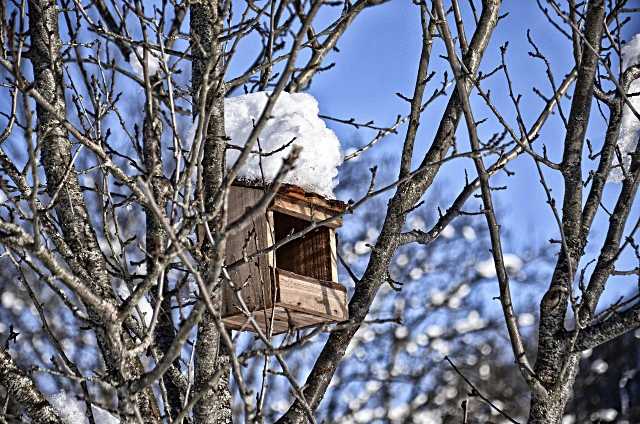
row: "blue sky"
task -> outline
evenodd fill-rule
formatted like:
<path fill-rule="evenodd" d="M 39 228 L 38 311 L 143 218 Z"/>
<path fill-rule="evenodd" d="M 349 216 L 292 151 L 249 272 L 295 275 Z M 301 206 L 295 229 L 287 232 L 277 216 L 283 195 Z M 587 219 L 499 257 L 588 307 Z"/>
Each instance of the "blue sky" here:
<path fill-rule="evenodd" d="M 411 96 L 421 44 L 418 8 L 410 0 L 392 0 L 386 4 L 366 10 L 361 14 L 339 42 L 340 53 L 330 54 L 325 64 L 335 61 L 337 65 L 329 71 L 317 75 L 309 91 L 318 99 L 321 113 L 343 118 L 355 118 L 361 122 L 373 120 L 379 125 L 391 125 L 399 114 L 408 114 L 408 104 L 393 93 L 399 92 Z M 522 107 L 527 123 L 531 123 L 542 107 L 542 101 L 531 91 L 534 84 L 548 95 L 550 90 L 542 64 L 528 57 L 527 29 L 531 29 L 537 43 L 553 64 L 556 81 L 560 81 L 571 68 L 573 60 L 570 42 L 553 29 L 533 1 L 504 1 L 503 10 L 509 13 L 494 34 L 481 69 L 492 70 L 500 61 L 498 46 L 509 41 L 508 62 L 516 90 L 523 95 Z M 499 173 L 492 185 L 508 184 L 509 190 L 494 193 L 501 213 L 501 222 L 521 246 L 542 243 L 557 235 L 554 219 L 548 206 L 532 160 L 523 155 L 508 168 L 516 175 L 509 178 Z M 464 182 L 464 168 L 474 177 L 475 171 L 471 160 L 463 159 L 446 164 L 436 181 L 439 189 L 450 196 L 456 195 Z M 416 165 L 432 141 L 446 98 L 440 98 L 424 113 L 415 151 Z M 560 120 L 556 115 L 547 125 L 537 143 L 546 143 L 553 160 L 559 161 L 564 134 Z M 501 111 L 514 123 L 513 109 L 505 94 L 506 87 L 503 76 L 497 75 L 487 82 Z M 397 136 L 389 136 L 376 148 L 365 154 L 372 158 L 384 156 L 398 158 L 405 129 L 404 125 Z M 441 43 L 436 39 L 430 68 L 440 73 L 425 90 L 427 96 L 438 86 L 442 72 L 449 69 L 448 61 L 438 56 L 444 53 Z M 595 223 L 590 252 L 600 249 L 607 222 L 606 217 L 601 213 Z M 609 297 L 635 289 L 634 277 L 613 278 Z M 601 142 L 604 131 L 603 123 L 595 108 L 589 135 L 597 147 Z M 556 201 L 561 202 L 562 191 L 561 180 L 555 171 L 547 171 L 546 175 L 553 187 Z M 345 143 L 355 137 L 355 131 L 350 127 L 328 122 Z M 231 67 L 230 78 L 243 69 L 241 65 L 252 61 L 254 57 L 241 51 Z M 475 95 L 473 101 L 477 119 L 491 116 Z M 616 184 L 608 184 L 605 203 L 611 205 L 620 187 Z M 479 129 L 485 138 L 498 130 L 494 119 Z M 635 207 L 628 221 L 632 226 L 639 217 L 640 208 Z M 621 268 L 630 268 L 638 265 L 627 255 Z M 627 39 L 640 29 L 636 24 L 627 26 Z M 466 142 L 466 129 L 460 124 L 459 136 L 463 147 Z M 374 133 L 363 131 L 360 139 L 365 143 Z M 328 22 L 336 17 L 327 13 L 323 18 Z M 566 98 L 563 106 L 568 113 L 569 102 Z M 468 13 L 465 21 L 473 22 Z M 468 10 L 467 2 L 463 2 L 464 10 Z M 142 93 L 137 86 L 134 93 Z M 428 203 L 422 207 L 436 207 Z M 467 36 L 471 36 L 469 24 Z"/>
<path fill-rule="evenodd" d="M 322 113 L 343 118 L 355 118 L 359 121 L 375 120 L 377 125 L 391 125 L 398 114 L 407 114 L 410 106 L 393 93 L 399 92 L 411 96 L 420 50 L 420 25 L 417 7 L 409 1 L 401 0 L 365 10 L 357 19 L 338 44 L 340 51 L 329 56 L 325 64 L 335 61 L 336 67 L 315 77 L 310 92 L 318 99 Z M 523 96 L 521 107 L 527 123 L 532 124 L 544 103 L 531 89 L 535 85 L 548 96 L 551 92 L 542 62 L 531 59 L 528 54 L 527 30 L 531 30 L 535 42 L 552 63 L 556 85 L 573 66 L 571 43 L 552 27 L 534 2 L 516 2 L 504 2 L 503 11 L 508 13 L 494 34 L 481 68 L 488 72 L 500 63 L 499 46 L 509 42 L 507 60 L 515 91 Z M 524 245 L 545 242 L 559 233 L 531 158 L 523 155 L 508 167 L 516 176 L 507 178 L 503 172 L 493 179 L 493 186 L 508 185 L 510 190 L 495 192 L 495 198 L 503 217 L 501 223 Z M 442 98 L 423 113 L 414 158 L 416 166 L 432 141 L 446 98 Z M 456 195 L 464 182 L 464 169 L 475 175 L 473 164 L 469 158 L 450 162 L 443 169 L 437 180 L 437 185 L 450 196 Z M 545 143 L 553 161 L 560 162 L 565 132 L 559 116 L 555 115 L 547 124 L 536 144 Z M 506 96 L 505 78 L 497 73 L 486 83 L 501 111 L 511 122 L 515 122 L 512 104 Z M 390 136 L 368 154 L 398 158 L 406 126 L 400 129 L 398 136 Z M 601 213 L 596 221 L 588 250 L 593 253 L 600 249 L 608 218 Z M 594 105 L 588 136 L 597 147 L 601 144 L 605 126 Z M 430 67 L 441 75 L 443 70 L 449 70 L 440 41 L 436 39 Z M 547 170 L 544 175 L 552 186 L 556 202 L 562 203 L 562 181 L 557 171 Z M 356 131 L 350 127 L 329 123 L 343 141 L 353 139 Z M 492 117 L 478 96 L 473 96 L 475 118 Z M 608 183 L 604 203 L 611 208 L 621 185 Z M 487 137 L 499 130 L 494 119 L 480 128 L 481 136 Z M 464 147 L 467 137 L 464 125 L 459 125 L 458 137 Z M 439 78 L 434 78 L 426 90 L 426 97 L 439 85 Z M 629 24 L 626 31 L 627 39 L 640 29 L 636 24 Z M 621 264 L 623 268 L 637 266 L 628 254 Z M 635 207 L 628 221 L 632 226 L 637 220 L 640 208 Z M 361 140 L 366 143 L 374 134 L 361 131 Z M 565 115 L 569 112 L 570 98 L 563 101 Z M 471 37 L 472 25 L 467 26 L 467 37 Z M 467 13 L 466 20 L 471 24 L 473 18 Z M 469 11 L 465 2 L 463 10 Z"/>
<path fill-rule="evenodd" d="M 398 114 L 407 115 L 410 106 L 393 93 L 400 92 L 410 97 L 414 85 L 421 40 L 418 8 L 410 0 L 393 0 L 385 4 L 368 9 L 361 13 L 338 44 L 340 52 L 330 54 L 325 63 L 336 62 L 335 68 L 316 76 L 310 91 L 318 100 L 322 113 L 343 118 L 355 118 L 359 121 L 375 120 L 377 125 L 391 125 Z M 528 56 L 527 30 L 530 29 L 539 47 L 550 58 L 557 83 L 571 68 L 573 61 L 570 41 L 564 38 L 552 27 L 533 1 L 504 1 L 503 12 L 508 13 L 494 33 L 481 68 L 487 72 L 500 63 L 499 46 L 509 41 L 508 62 L 516 91 L 523 95 L 522 108 L 526 121 L 530 124 L 542 108 L 542 101 L 531 91 L 534 84 L 548 95 L 551 91 L 541 62 L 535 61 Z M 523 155 L 508 167 L 516 175 L 509 178 L 500 173 L 493 181 L 494 185 L 508 185 L 510 190 L 495 192 L 495 199 L 501 213 L 501 222 L 522 246 L 545 242 L 552 237 L 557 238 L 557 230 L 531 158 Z M 450 196 L 456 195 L 464 182 L 464 169 L 475 175 L 472 160 L 463 159 L 450 162 L 444 166 L 436 182 L 439 189 Z M 423 113 L 414 158 L 416 165 L 430 144 L 446 100 L 444 96 Z M 556 116 L 549 121 L 536 144 L 545 143 L 553 160 L 559 162 L 564 134 L 560 119 Z M 497 74 L 486 83 L 500 109 L 510 121 L 514 122 L 513 108 L 507 97 L 504 76 Z M 366 154 L 371 158 L 386 157 L 398 158 L 405 129 L 404 125 L 397 136 L 390 136 Z M 439 72 L 426 89 L 427 96 L 438 86 L 443 71 L 450 67 L 443 57 L 442 43 L 436 39 L 430 69 Z M 234 59 L 228 77 L 233 77 L 254 59 L 253 52 L 241 49 Z M 603 122 L 594 106 L 594 114 L 588 136 L 599 146 L 604 132 Z M 595 224 L 590 251 L 599 249 L 606 226 L 606 216 L 601 213 Z M 547 171 L 546 176 L 553 187 L 556 201 L 561 202 L 562 191 L 561 180 L 556 171 Z M 345 143 L 356 137 L 353 128 L 328 122 Z M 475 119 L 492 118 L 477 96 L 473 96 Z M 608 184 L 605 203 L 611 206 L 620 186 L 616 184 Z M 493 119 L 479 129 L 482 136 L 487 137 L 499 129 Z M 340 10 L 337 6 L 320 18 L 327 23 L 335 19 Z M 458 133 L 462 151 L 466 142 L 466 129 L 461 125 Z M 640 29 L 637 23 L 627 26 L 627 39 Z M 466 2 L 462 2 L 466 22 L 473 22 Z M 640 208 L 636 207 L 628 221 L 632 225 L 638 218 Z M 622 268 L 637 266 L 628 254 Z M 360 133 L 362 142 L 366 142 L 373 133 L 364 131 Z M 567 114 L 570 100 L 566 98 L 562 104 Z M 139 31 L 138 25 L 132 21 L 132 33 Z M 468 25 L 467 36 L 471 36 L 472 25 Z M 67 28 L 61 19 L 61 29 Z M 428 203 L 422 207 L 436 207 Z M 623 281 L 633 280 L 626 276 Z M 136 94 L 142 90 L 136 87 Z"/>
<path fill-rule="evenodd" d="M 390 126 L 398 115 L 406 115 L 409 111 L 408 103 L 396 96 L 396 92 L 411 97 L 421 46 L 421 33 L 418 7 L 408 0 L 393 0 L 382 5 L 365 9 L 338 42 L 339 53 L 333 52 L 325 60 L 324 65 L 335 62 L 335 67 L 316 76 L 309 90 L 318 100 L 321 113 L 341 118 L 354 118 L 362 123 L 373 119 L 377 125 Z M 546 77 L 546 70 L 541 61 L 530 58 L 526 31 L 530 29 L 535 42 L 551 63 L 556 85 L 571 70 L 573 63 L 571 42 L 554 29 L 534 1 L 504 1 L 502 7 L 504 17 L 494 33 L 480 70 L 490 71 L 500 64 L 499 47 L 508 41 L 507 62 L 516 93 L 522 95 L 521 107 L 526 123 L 530 125 L 537 117 L 544 103 L 531 89 L 535 86 L 548 96 L 552 91 Z M 557 238 L 557 228 L 532 159 L 524 154 L 507 168 L 516 174 L 508 178 L 502 172 L 492 180 L 495 186 L 508 185 L 509 190 L 495 192 L 494 197 L 503 217 L 501 223 L 526 245 L 544 242 L 550 238 Z M 423 114 L 414 155 L 414 165 L 418 164 L 431 143 L 448 96 L 438 98 Z M 470 159 L 460 159 L 445 164 L 436 181 L 436 186 L 450 196 L 456 195 L 464 183 L 464 170 L 475 176 L 475 169 Z M 552 160 L 560 162 L 565 131 L 557 113 L 546 125 L 535 145 L 545 144 Z M 500 72 L 483 84 L 509 122 L 516 128 L 514 109 L 508 97 L 505 79 Z M 257 37 L 251 36 L 240 44 L 229 68 L 228 78 L 232 78 L 243 72 L 255 58 Z M 389 136 L 375 148 L 365 154 L 369 159 L 382 157 L 398 159 L 406 127 L 402 125 L 397 134 Z M 436 39 L 429 69 L 439 73 L 426 88 L 425 98 L 439 87 L 443 71 L 451 72 L 441 42 Z M 480 135 L 486 139 L 501 128 L 478 96 L 471 94 L 476 119 L 491 118 L 479 128 Z M 328 122 L 345 145 L 360 136 L 360 143 L 366 143 L 376 134 L 370 130 L 357 131 L 349 126 Z M 592 118 L 588 136 L 597 149 L 601 144 L 605 126 L 594 104 Z M 546 170 L 545 175 L 552 187 L 556 202 L 562 203 L 562 181 L 557 171 Z M 328 8 L 318 18 L 317 30 L 334 21 L 339 15 L 341 7 Z M 599 248 L 607 220 L 599 216 L 596 221 L 594 234 L 599 234 L 590 248 Z M 471 38 L 473 18 L 467 2 L 462 2 L 462 8 L 467 27 L 467 37 Z M 604 203 L 611 207 L 620 186 L 608 183 Z M 459 124 L 460 151 L 468 150 L 466 128 Z M 637 22 L 626 26 L 626 39 L 640 30 Z M 571 99 L 564 98 L 563 109 L 568 115 Z M 636 207 L 628 221 L 634 223 L 640 211 Z M 132 32 L 138 31 L 139 23 L 132 21 Z M 584 173 L 598 164 L 589 163 Z M 491 156 L 485 160 L 488 165 L 496 158 Z M 389 171 L 394 175 L 398 172 L 395 167 Z"/>

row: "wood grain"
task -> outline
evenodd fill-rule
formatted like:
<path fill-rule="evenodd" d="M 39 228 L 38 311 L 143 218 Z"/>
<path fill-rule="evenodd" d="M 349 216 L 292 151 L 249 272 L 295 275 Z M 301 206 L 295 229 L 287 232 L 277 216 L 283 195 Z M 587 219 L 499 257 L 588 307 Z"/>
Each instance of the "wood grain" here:
<path fill-rule="evenodd" d="M 339 321 L 347 319 L 348 315 L 347 308 L 347 296 L 346 291 L 343 287 L 336 283 L 330 284 L 321 281 L 303 277 L 285 270 L 277 269 L 278 283 L 280 294 L 280 304 L 292 309 L 312 313 L 318 316 L 324 317 L 332 321 Z"/>
<path fill-rule="evenodd" d="M 236 289 L 240 288 L 240 293 L 249 310 L 261 309 L 270 307 L 272 303 L 272 280 L 271 276 L 274 265 L 274 256 L 272 252 L 251 259 L 230 271 L 231 279 Z M 256 216 L 246 230 L 230 237 L 227 241 L 227 263 L 234 262 L 272 245 L 272 239 L 268 214 Z M 235 186 L 230 189 L 228 201 L 229 220 L 235 220 L 243 214 L 247 208 L 251 208 L 259 201 L 263 194 L 261 190 Z M 222 316 L 230 315 L 238 312 L 238 301 L 233 289 L 225 286 L 223 298 Z"/>
<path fill-rule="evenodd" d="M 281 269 L 321 280 L 332 280 L 330 236 L 331 229 L 324 227 L 320 227 L 301 237 L 290 242 L 279 248 L 276 252 L 276 266 Z M 274 212 L 275 236 L 276 241 L 282 240 L 292 233 L 300 231 L 308 226 L 309 222 L 284 214 Z"/>

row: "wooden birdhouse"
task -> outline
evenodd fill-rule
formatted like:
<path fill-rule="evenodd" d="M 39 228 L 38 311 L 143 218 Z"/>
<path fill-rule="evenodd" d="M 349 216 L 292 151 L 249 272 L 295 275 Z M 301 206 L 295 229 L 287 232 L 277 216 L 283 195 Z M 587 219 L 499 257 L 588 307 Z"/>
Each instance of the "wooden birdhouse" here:
<path fill-rule="evenodd" d="M 326 199 L 295 186 L 285 185 L 280 190 L 265 213 L 253 218 L 252 223 L 243 231 L 227 239 L 226 265 L 245 261 L 229 270 L 232 284 L 226 284 L 223 290 L 222 318 L 227 328 L 243 331 L 256 331 L 247 316 L 247 310 L 266 334 L 274 335 L 296 329 L 313 326 L 327 322 L 339 322 L 348 319 L 347 298 L 346 290 L 338 281 L 335 231 L 341 224 L 341 219 L 336 219 L 325 225 L 318 226 L 306 234 L 262 255 L 253 255 L 318 222 L 343 212 L 346 205 L 339 201 Z M 229 222 L 239 218 L 248 208 L 252 208 L 264 195 L 264 188 L 247 185 L 235 185 L 230 190 L 228 202 Z M 241 298 L 247 308 L 242 308 Z"/>

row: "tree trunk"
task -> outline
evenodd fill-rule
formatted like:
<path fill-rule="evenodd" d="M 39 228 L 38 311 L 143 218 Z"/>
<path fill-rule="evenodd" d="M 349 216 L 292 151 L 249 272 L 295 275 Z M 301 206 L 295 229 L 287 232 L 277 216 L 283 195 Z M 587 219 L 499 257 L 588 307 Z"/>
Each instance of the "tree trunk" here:
<path fill-rule="evenodd" d="M 308 377 L 303 392 L 310 409 L 315 410 L 321 402 L 339 364 L 342 360 L 349 344 L 366 316 L 380 286 L 387 281 L 387 270 L 399 243 L 399 235 L 404 225 L 407 211 L 412 209 L 431 185 L 440 166 L 431 166 L 416 174 L 415 178 L 401 184 L 389 203 L 386 218 L 365 272 L 356 289 L 349 303 L 349 317 L 353 325 L 332 332 Z M 433 144 L 423 159 L 421 166 L 428 163 L 437 163 L 444 158 L 454 142 L 454 137 L 461 112 L 461 108 L 457 96 L 457 89 L 454 89 L 439 125 Z M 473 74 L 477 71 L 494 28 L 497 25 L 501 1 L 494 0 L 485 3 L 479 25 L 471 41 L 471 47 L 465 59 L 465 65 Z M 300 400 L 296 400 L 290 408 L 276 423 L 281 424 L 299 424 L 307 421 L 304 408 Z M 405 145 L 414 143 L 416 131 L 412 129 L 405 138 Z M 404 161 L 411 161 L 410 149 L 404 147 L 407 156 Z"/>
<path fill-rule="evenodd" d="M 531 398 L 528 424 L 561 424 L 565 408 L 571 396 L 573 387 L 579 366 L 579 360 L 578 355 L 574 354 L 568 359 L 569 367 L 566 372 L 567 374 L 566 378 L 560 383 L 558 388 L 549 391 L 545 394 L 533 392 Z"/>
<path fill-rule="evenodd" d="M 170 184 L 164 176 L 161 142 L 163 129 L 160 117 L 159 85 L 161 82 L 157 76 L 148 76 L 148 81 L 145 118 L 143 129 L 143 155 L 147 182 L 150 186 L 156 203 L 161 210 L 165 209 Z M 151 275 L 157 271 L 157 261 L 166 249 L 167 235 L 160 219 L 152 209 L 145 209 L 146 227 L 147 274 Z M 175 332 L 171 312 L 171 296 L 168 282 L 164 274 L 159 278 L 165 278 L 162 300 L 155 331 L 159 349 L 166 354 L 175 336 Z M 175 378 L 169 373 L 162 377 L 166 391 L 168 404 L 164 406 L 170 413 L 173 419 L 180 411 L 184 402 L 183 393 Z M 158 299 L 154 289 L 148 291 L 151 303 L 155 305 Z M 175 370 L 180 370 L 180 362 L 177 358 L 174 363 Z"/>
<path fill-rule="evenodd" d="M 567 399 L 559 394 L 554 393 L 543 397 L 532 396 L 531 407 L 528 422 L 530 424 L 553 424 L 561 422 Z"/>
<path fill-rule="evenodd" d="M 61 250 L 69 266 L 93 292 L 106 301 L 116 303 L 105 261 L 99 246 L 96 234 L 90 220 L 86 204 L 72 160 L 70 139 L 62 121 L 67 115 L 64 92 L 62 59 L 59 53 L 62 45 L 58 27 L 58 10 L 55 0 L 31 0 L 29 4 L 29 27 L 31 42 L 31 58 L 36 89 L 54 106 L 52 111 L 38 104 L 36 109 L 38 140 L 42 148 L 41 158 L 47 181 L 47 191 L 53 197 L 57 196 L 55 210 L 64 234 L 65 247 Z M 122 357 L 120 349 L 108 335 L 103 317 L 97 312 L 88 307 L 89 316 L 97 322 L 102 322 L 102 326 L 96 329 L 97 338 L 108 371 L 120 384 L 143 373 L 141 361 Z M 132 419 L 133 412 L 131 407 L 134 402 L 147 424 L 159 422 L 159 412 L 151 389 L 147 388 L 141 394 L 132 396 L 122 390 L 119 402 L 126 419 Z M 125 342 L 132 342 L 125 334 Z"/>
<path fill-rule="evenodd" d="M 204 0 L 191 3 L 191 37 L 193 57 L 192 66 L 192 86 L 194 114 L 201 121 L 204 134 L 204 152 L 202 162 L 202 182 L 197 191 L 207 213 L 211 213 L 214 208 L 213 201 L 221 187 L 225 169 L 225 158 L 226 138 L 224 122 L 224 98 L 225 94 L 223 46 L 217 39 L 223 28 L 223 14 L 217 0 Z M 223 424 L 232 423 L 231 394 L 229 386 L 231 352 L 221 342 L 221 338 L 211 313 L 207 311 L 199 325 L 196 346 L 195 377 L 195 392 L 202 396 L 194 407 L 194 419 L 197 424 Z M 205 236 L 203 242 L 205 278 L 208 287 L 214 287 L 219 277 L 219 272 L 214 271 L 224 260 L 225 248 L 223 240 L 216 240 L 215 234 L 225 225 L 224 206 L 219 215 L 209 222 L 209 229 L 214 238 L 214 243 Z M 219 305 L 219 289 L 210 294 L 214 305 Z M 216 381 L 217 371 L 222 371 Z"/>

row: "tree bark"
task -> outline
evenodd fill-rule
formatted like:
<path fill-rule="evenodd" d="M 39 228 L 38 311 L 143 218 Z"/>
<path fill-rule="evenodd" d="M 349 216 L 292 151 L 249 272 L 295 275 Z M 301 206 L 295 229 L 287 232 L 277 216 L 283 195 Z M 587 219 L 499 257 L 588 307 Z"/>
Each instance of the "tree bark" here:
<path fill-rule="evenodd" d="M 224 175 L 226 138 L 224 122 L 224 101 L 225 91 L 224 78 L 223 47 L 217 38 L 223 27 L 223 16 L 222 5 L 215 0 L 204 0 L 191 3 L 192 71 L 192 92 L 194 100 L 194 115 L 200 119 L 204 134 L 204 152 L 202 160 L 202 185 L 198 190 L 206 212 L 210 212 L 214 209 L 213 200 L 221 187 Z M 199 424 L 232 423 L 231 394 L 229 385 L 230 369 L 230 353 L 222 341 L 211 312 L 206 311 L 202 320 L 199 324 L 195 360 L 195 392 L 204 394 L 194 407 L 195 422 Z M 214 240 L 204 236 L 203 251 L 206 262 L 205 266 L 205 276 L 208 287 L 215 287 L 219 276 L 214 270 L 216 266 L 224 261 L 225 250 L 224 241 L 216 238 L 216 233 L 224 227 L 226 207 L 222 207 L 222 213 L 208 223 Z M 210 294 L 214 305 L 219 305 L 219 288 Z M 210 384 L 218 370 L 222 370 L 216 384 Z"/>
<path fill-rule="evenodd" d="M 575 379 L 579 364 L 579 356 L 570 352 L 570 343 L 566 336 L 564 324 L 569 302 L 569 295 L 579 261 L 583 253 L 587 234 L 582 232 L 582 159 L 585 137 L 594 91 L 595 78 L 598 65 L 601 39 L 605 16 L 604 0 L 589 1 L 585 22 L 584 39 L 585 44 L 578 68 L 578 76 L 572 101 L 564 147 L 561 169 L 564 180 L 564 195 L 562 211 L 562 231 L 563 247 L 554 271 L 549 289 L 543 297 L 540 306 L 540 316 L 538 352 L 534 370 L 538 379 L 546 389 L 547 393 L 534 393 L 531 402 L 529 423 L 559 423 Z"/>
<path fill-rule="evenodd" d="M 157 76 L 147 76 L 145 83 L 147 94 L 143 132 L 143 152 L 147 183 L 149 184 L 157 205 L 164 211 L 167 197 L 170 193 L 170 183 L 164 178 L 161 143 L 162 131 L 162 121 L 160 117 L 160 106 L 158 86 L 161 82 Z M 156 274 L 160 256 L 165 252 L 167 240 L 167 234 L 159 217 L 150 209 L 145 209 L 146 229 L 147 275 Z M 163 292 L 156 330 L 156 339 L 159 347 L 163 354 L 167 352 L 175 336 L 175 329 L 173 323 L 171 311 L 171 296 L 169 292 L 168 280 L 161 273 L 160 278 L 165 278 L 163 286 Z M 166 373 L 162 378 L 167 393 L 168 407 L 172 417 L 176 416 L 182 408 L 184 394 L 171 373 Z M 149 293 L 151 303 L 155 304 L 159 300 L 152 289 Z M 180 371 L 180 361 L 176 359 L 174 363 L 175 371 Z"/>
<path fill-rule="evenodd" d="M 7 392 L 20 406 L 24 408 L 27 414 L 34 424 L 63 424 L 57 412 L 50 404 L 35 385 L 31 378 L 24 373 L 15 363 L 7 351 L 0 347 L 0 384 L 6 388 Z"/>
<path fill-rule="evenodd" d="M 59 54 L 61 43 L 58 27 L 58 11 L 55 0 L 30 0 L 29 5 L 29 27 L 31 39 L 31 59 L 37 91 L 53 104 L 54 110 L 50 111 L 37 104 L 37 132 L 42 151 L 41 157 L 47 181 L 47 191 L 52 197 L 57 196 L 55 210 L 63 230 L 64 240 L 72 252 L 72 256 L 66 256 L 71 269 L 99 297 L 115 305 L 116 301 L 111 285 L 105 262 L 89 217 L 85 201 L 72 160 L 71 142 L 63 123 L 57 117 L 66 117 L 62 62 Z M 120 382 L 141 374 L 143 368 L 138 360 L 127 360 L 122 364 L 120 347 L 114 343 L 113 337 L 119 337 L 115 330 L 107 333 L 104 317 L 89 308 L 91 318 L 104 324 L 95 331 L 109 373 Z M 159 415 L 152 391 L 148 389 L 141 394 L 134 396 L 134 402 L 147 423 L 159 422 Z M 122 392 L 121 407 L 128 411 L 125 415 L 131 415 L 129 395 Z"/>
<path fill-rule="evenodd" d="M 556 424 L 561 423 L 566 405 L 571 395 L 575 380 L 579 367 L 579 354 L 572 354 L 568 359 L 568 371 L 565 379 L 556 387 L 546 393 L 532 391 L 531 404 L 528 422 L 530 424 Z"/>

